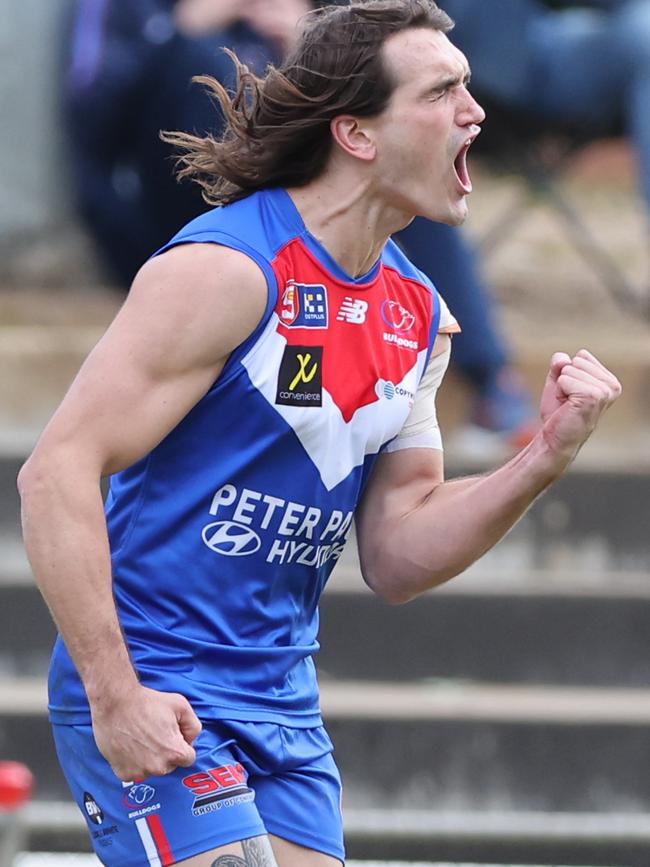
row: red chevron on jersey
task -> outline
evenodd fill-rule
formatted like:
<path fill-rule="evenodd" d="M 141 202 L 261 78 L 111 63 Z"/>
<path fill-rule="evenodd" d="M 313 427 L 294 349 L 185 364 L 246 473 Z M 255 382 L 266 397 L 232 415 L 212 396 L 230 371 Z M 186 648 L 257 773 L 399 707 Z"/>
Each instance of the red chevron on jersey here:
<path fill-rule="evenodd" d="M 432 311 L 431 293 L 422 285 L 387 267 L 379 268 L 375 280 L 357 285 L 337 279 L 297 238 L 280 251 L 273 265 L 278 280 L 277 331 L 290 345 L 300 348 L 300 363 L 304 365 L 310 347 L 314 348 L 312 355 L 322 359 L 318 382 L 331 397 L 347 423 L 358 409 L 383 399 L 391 399 L 397 386 L 416 365 L 419 352 L 427 349 Z M 305 315 L 303 299 L 311 304 L 311 320 Z M 321 405 L 312 400 L 311 406 Z"/>

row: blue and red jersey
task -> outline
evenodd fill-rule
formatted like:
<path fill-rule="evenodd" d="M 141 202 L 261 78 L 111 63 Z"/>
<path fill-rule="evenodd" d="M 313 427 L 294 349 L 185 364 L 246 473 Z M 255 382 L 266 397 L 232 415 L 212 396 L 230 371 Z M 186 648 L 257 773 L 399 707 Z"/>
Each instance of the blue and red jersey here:
<path fill-rule="evenodd" d="M 258 264 L 268 281 L 268 303 L 260 325 L 232 355 L 211 389 L 152 452 L 112 479 L 106 510 L 111 545 L 115 600 L 133 662 L 145 686 L 185 694 L 201 718 L 271 721 L 299 728 L 321 724 L 313 655 L 318 649 L 318 601 L 330 572 L 340 556 L 368 476 L 381 450 L 399 434 L 411 407 L 438 329 L 441 303 L 433 286 L 390 241 L 369 273 L 356 278 L 346 274 L 306 228 L 287 191 L 272 188 L 201 216 L 182 229 L 164 249 L 183 243 L 213 242 L 244 252 Z M 54 651 L 50 674 L 50 712 L 53 722 L 76 724 L 91 720 L 82 685 L 60 638 Z M 218 300 L 206 315 L 220 316 Z M 231 286 L 235 297 L 246 287 Z"/>

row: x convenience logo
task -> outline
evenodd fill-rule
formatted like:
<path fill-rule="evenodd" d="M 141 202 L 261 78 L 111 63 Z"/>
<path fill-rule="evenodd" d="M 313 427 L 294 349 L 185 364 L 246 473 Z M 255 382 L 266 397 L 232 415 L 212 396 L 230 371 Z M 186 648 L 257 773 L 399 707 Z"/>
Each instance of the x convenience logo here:
<path fill-rule="evenodd" d="M 275 403 L 281 405 L 307 407 L 322 407 L 322 374 L 323 352 L 323 346 L 294 346 L 286 345 L 280 367 L 278 378 L 278 384 Z"/>

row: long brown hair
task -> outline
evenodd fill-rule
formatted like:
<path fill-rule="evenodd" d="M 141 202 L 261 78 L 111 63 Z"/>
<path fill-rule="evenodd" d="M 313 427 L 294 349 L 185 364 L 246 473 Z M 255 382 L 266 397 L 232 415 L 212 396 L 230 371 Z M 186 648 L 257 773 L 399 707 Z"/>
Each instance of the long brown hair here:
<path fill-rule="evenodd" d="M 220 140 L 210 135 L 202 137 L 182 132 L 163 132 L 160 137 L 178 149 L 178 178 L 191 178 L 202 187 L 204 200 L 211 205 L 224 205 L 264 188 L 279 186 L 301 187 L 317 177 L 324 169 L 332 147 L 330 120 L 343 113 L 366 118 L 381 114 L 388 102 L 394 85 L 382 63 L 380 50 L 387 37 L 409 28 L 422 27 L 448 32 L 454 23 L 432 0 L 358 0 L 347 5 L 328 5 L 307 14 L 297 47 L 278 68 L 270 66 L 264 78 L 257 77 L 228 50 L 236 69 L 236 85 L 231 96 L 220 82 L 209 76 L 198 76 L 194 80 L 204 85 L 220 106 L 227 122 Z"/>

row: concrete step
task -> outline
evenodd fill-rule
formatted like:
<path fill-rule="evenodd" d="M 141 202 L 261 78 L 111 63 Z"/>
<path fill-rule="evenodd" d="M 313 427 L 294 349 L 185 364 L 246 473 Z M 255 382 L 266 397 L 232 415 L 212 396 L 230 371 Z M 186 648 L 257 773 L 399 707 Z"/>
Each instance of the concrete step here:
<path fill-rule="evenodd" d="M 646 593 L 622 594 L 615 575 L 609 577 L 610 592 L 597 594 L 568 588 L 551 587 L 544 594 L 535 591 L 491 593 L 457 591 L 452 583 L 405 606 L 389 607 L 369 591 L 345 592 L 333 589 L 325 593 L 321 605 L 320 652 L 316 657 L 321 679 L 407 682 L 442 679 L 488 682 L 596 686 L 642 687 L 650 683 L 650 583 L 645 575 Z M 37 676 L 45 674 L 56 633 L 51 617 L 35 585 L 26 583 L 0 584 L 0 676 Z"/>
<path fill-rule="evenodd" d="M 65 853 L 21 852 L 16 857 L 14 867 L 96 867 L 99 863 L 95 856 L 78 853 Z M 424 862 L 376 861 L 346 859 L 347 867 L 451 867 L 450 862 L 428 861 Z M 454 867 L 486 867 L 485 864 L 471 864 L 454 862 Z M 522 867 L 522 865 L 500 865 L 500 867 Z M 536 865 L 536 867 L 544 867 L 544 865 Z"/>
<path fill-rule="evenodd" d="M 16 856 L 11 867 L 97 867 L 100 863 L 94 855 L 82 853 L 75 853 L 67 852 L 63 853 L 41 852 L 29 852 L 21 851 Z"/>
<path fill-rule="evenodd" d="M 384 809 L 362 810 L 344 809 L 348 854 L 354 858 L 402 858 L 410 861 L 426 858 L 442 858 L 455 863 L 469 859 L 486 864 L 501 865 L 515 861 L 520 864 L 576 865 L 583 864 L 605 867 L 647 867 L 649 842 L 647 817 L 613 813 L 546 813 L 522 811 L 448 812 L 437 813 L 424 807 L 411 811 Z"/>
<path fill-rule="evenodd" d="M 493 867 L 524 866 L 590 865 L 597 867 L 647 867 L 647 853 L 650 842 L 650 824 L 648 818 L 627 814 L 569 814 L 526 812 L 459 812 L 439 813 L 423 808 L 414 811 L 344 809 L 344 824 L 350 867 L 452 867 L 481 867 L 490 863 Z M 51 854 L 41 863 L 57 867 L 85 867 L 99 862 L 81 854 L 89 850 L 86 826 L 76 806 L 69 802 L 37 802 L 28 806 L 25 816 L 30 848 L 37 851 L 39 845 L 50 853 L 68 851 L 74 854 L 70 861 L 61 863 Z M 33 867 L 26 853 L 15 867 Z M 407 859 L 405 863 L 393 859 Z"/>
<path fill-rule="evenodd" d="M 0 382 L 0 449 L 21 455 L 30 449 L 38 434 L 58 404 L 84 358 L 100 337 L 119 307 L 123 296 L 116 292 L 87 289 L 55 292 L 23 288 L 15 292 L 5 289 L 0 295 L 0 368 L 4 372 Z"/>
<path fill-rule="evenodd" d="M 425 805 L 437 811 L 530 810 L 561 812 L 646 812 L 650 803 L 650 786 L 640 770 L 650 758 L 650 737 L 644 717 L 648 709 L 648 692 L 623 693 L 576 689 L 564 690 L 446 684 L 413 689 L 378 685 L 372 690 L 360 684 L 347 684 L 324 703 L 325 715 L 336 748 L 335 753 L 347 784 L 347 804 L 352 807 L 417 809 Z"/>
<path fill-rule="evenodd" d="M 56 637 L 56 629 L 49 612 L 38 590 L 33 584 L 25 582 L 17 584 L 11 583 L 0 584 L 0 676 L 43 676 L 47 671 L 50 653 Z"/>
<path fill-rule="evenodd" d="M 596 471 L 575 467 L 539 498 L 508 535 L 480 560 L 479 568 L 490 572 L 522 575 L 538 571 L 570 573 L 582 577 L 590 576 L 595 585 L 604 572 L 647 572 L 650 565 L 650 475 L 642 472 Z M 469 468 L 464 466 L 448 467 L 448 478 L 466 475 Z"/>
<path fill-rule="evenodd" d="M 6 293 L 0 300 L 0 369 L 4 370 L 0 384 L 0 448 L 17 453 L 28 451 L 56 407 L 86 355 L 97 341 L 119 306 L 123 296 L 116 293 L 96 291 L 59 292 L 54 305 L 51 296 L 43 292 L 24 290 L 20 293 Z M 646 399 L 650 370 L 650 334 L 647 323 L 608 315 L 594 321 L 552 321 L 551 327 L 539 328 L 515 312 L 508 324 L 518 364 L 534 395 L 540 392 L 551 353 L 559 348 L 572 352 L 585 344 L 616 371 L 624 386 L 624 393 L 614 409 L 603 420 L 599 432 L 582 452 L 579 461 L 585 468 L 598 469 L 602 467 L 650 470 L 650 408 Z M 469 396 L 463 384 L 451 373 L 440 394 L 440 416 L 444 430 L 450 435 L 466 417 Z M 480 454 L 475 457 L 478 466 L 485 464 Z"/>
<path fill-rule="evenodd" d="M 78 853 L 19 852 L 12 867 L 97 867 L 100 861 L 93 855 Z M 431 861 L 411 862 L 381 860 L 377 861 L 346 859 L 347 867 L 452 867 L 450 862 Z M 486 867 L 485 864 L 471 864 L 454 862 L 454 867 Z M 500 865 L 500 867 L 522 867 L 522 865 Z M 536 867 L 544 867 L 544 865 L 536 865 Z"/>
<path fill-rule="evenodd" d="M 540 570 L 569 572 L 592 578 L 604 572 L 645 572 L 650 568 L 650 473 L 590 471 L 576 469 L 558 481 L 544 496 L 540 498 L 506 538 L 482 559 L 480 568 L 521 577 L 525 573 Z M 4 494 L 0 501 L 0 545 L 4 540 L 9 546 L 18 542 L 20 506 L 15 481 L 22 459 L 4 454 L 0 459 L 0 488 Z M 348 555 L 354 559 L 353 545 L 348 545 Z M 2 578 L 2 565 L 0 561 L 0 582 Z"/>
<path fill-rule="evenodd" d="M 541 596 L 532 592 L 495 594 L 455 592 L 451 583 L 448 592 L 432 592 L 405 606 L 390 607 L 369 593 L 326 593 L 321 603 L 320 651 L 316 658 L 320 673 L 338 679 L 405 682 L 441 678 L 486 682 L 596 686 L 643 687 L 650 683 L 650 596 L 616 596 L 615 576 L 611 576 L 611 595 L 596 596 L 554 591 Z"/>
<path fill-rule="evenodd" d="M 337 681 L 324 678 L 320 685 L 323 714 L 334 722 L 338 720 L 433 721 L 464 720 L 468 721 L 560 724 L 573 725 L 606 725 L 634 726 L 650 723 L 650 688 L 640 689 L 479 684 L 449 680 L 403 684 L 391 682 Z M 35 677 L 8 678 L 3 676 L 0 680 L 0 719 L 28 718 L 37 720 L 46 718 L 47 691 L 45 678 Z"/>
<path fill-rule="evenodd" d="M 650 811 L 650 777 L 641 771 L 650 763 L 650 690 L 619 690 L 540 688 L 449 683 L 410 685 L 322 682 L 323 712 L 335 745 L 335 754 L 346 783 L 346 802 L 349 807 L 414 810 L 425 806 L 436 811 L 524 810 L 562 812 L 619 812 L 643 815 Z M 28 763 L 36 774 L 39 798 L 52 799 L 67 797 L 67 790 L 57 766 L 45 713 L 45 687 L 43 681 L 5 681 L 0 690 L 0 754 Z"/>

